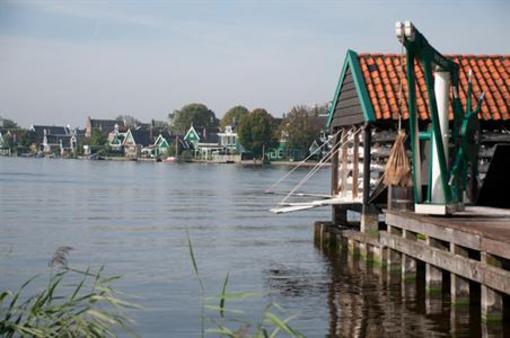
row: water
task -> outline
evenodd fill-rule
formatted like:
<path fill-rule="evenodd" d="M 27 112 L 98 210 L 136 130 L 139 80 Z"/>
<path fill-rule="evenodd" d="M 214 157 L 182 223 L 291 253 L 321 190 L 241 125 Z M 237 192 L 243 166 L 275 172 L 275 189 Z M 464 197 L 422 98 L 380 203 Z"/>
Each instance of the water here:
<path fill-rule="evenodd" d="M 269 302 L 277 302 L 291 314 L 297 314 L 291 325 L 310 337 L 341 336 L 379 337 L 436 336 L 470 336 L 480 332 L 478 324 L 465 325 L 465 319 L 469 314 L 457 316 L 462 324 L 451 324 L 449 309 L 441 304 L 433 314 L 424 304 L 420 287 L 414 294 L 407 295 L 399 283 L 381 282 L 381 277 L 372 271 L 364 271 L 344 254 L 323 251 L 313 244 L 313 222 L 330 218 L 329 208 L 284 215 L 273 215 L 267 210 L 283 196 L 263 194 L 264 190 L 284 174 L 289 168 L 249 168 L 229 165 L 174 164 L 156 163 L 0 158 L 0 290 L 8 288 L 14 289 L 33 274 L 48 271 L 48 260 L 57 247 L 65 245 L 74 247 L 68 263 L 76 267 L 97 267 L 104 264 L 107 272 L 124 276 L 115 286 L 128 294 L 137 296 L 136 300 L 144 309 L 132 313 L 137 322 L 136 329 L 143 337 L 197 337 L 200 333 L 200 288 L 194 276 L 187 247 L 186 230 L 191 236 L 201 275 L 210 294 L 219 293 L 226 274 L 230 273 L 230 290 L 260 292 L 260 296 L 226 306 L 247 311 L 247 318 L 256 319 Z M 324 193 L 329 190 L 329 170 L 321 170 L 306 187 L 307 192 Z M 307 171 L 298 171 L 282 189 L 287 190 Z"/>

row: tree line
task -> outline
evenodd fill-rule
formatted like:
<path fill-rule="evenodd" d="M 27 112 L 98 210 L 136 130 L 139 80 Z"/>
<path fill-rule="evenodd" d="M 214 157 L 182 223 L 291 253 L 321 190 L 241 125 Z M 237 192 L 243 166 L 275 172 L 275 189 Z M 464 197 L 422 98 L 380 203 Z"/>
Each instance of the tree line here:
<path fill-rule="evenodd" d="M 319 118 L 327 115 L 327 105 L 304 106 L 306 105 L 295 106 L 281 118 L 274 118 L 265 108 L 257 108 L 250 111 L 246 107 L 239 105 L 230 108 L 220 120 L 216 116 L 214 112 L 205 105 L 200 103 L 191 103 L 169 114 L 170 127 L 173 132 L 182 133 L 186 132 L 192 124 L 197 131 L 205 129 L 209 130 L 219 128 L 224 130 L 226 126 L 232 126 L 237 132 L 240 144 L 248 151 L 257 156 L 261 156 L 263 151 L 277 146 L 280 141 L 285 141 L 287 147 L 306 153 L 315 139 L 319 138 L 321 129 L 325 128 L 324 119 Z"/>
<path fill-rule="evenodd" d="M 168 114 L 168 122 L 152 120 L 150 125 L 156 126 L 160 129 L 168 127 L 174 133 L 184 134 L 192 125 L 199 134 L 204 129 L 211 131 L 225 130 L 226 126 L 232 126 L 237 133 L 239 142 L 244 148 L 255 156 L 260 157 L 263 151 L 277 146 L 280 142 L 284 141 L 287 148 L 297 150 L 306 153 L 313 141 L 319 137 L 321 129 L 325 127 L 324 122 L 320 117 L 327 115 L 327 105 L 304 106 L 306 105 L 295 106 L 281 118 L 274 118 L 265 108 L 257 108 L 250 111 L 245 106 L 237 105 L 228 110 L 221 119 L 217 118 L 215 112 L 202 103 L 190 103 Z M 36 135 L 28 130 L 19 127 L 15 121 L 3 118 L 4 144 L 13 148 L 26 149 L 37 142 Z M 80 140 L 82 144 L 102 145 L 107 142 L 106 137 L 100 132 L 93 133 L 88 140 Z M 123 122 L 126 126 L 132 127 L 144 124 L 130 115 L 119 115 L 116 119 Z M 5 135 L 5 131 L 16 130 L 16 133 L 9 136 Z M 15 139 L 12 135 L 16 135 Z"/>

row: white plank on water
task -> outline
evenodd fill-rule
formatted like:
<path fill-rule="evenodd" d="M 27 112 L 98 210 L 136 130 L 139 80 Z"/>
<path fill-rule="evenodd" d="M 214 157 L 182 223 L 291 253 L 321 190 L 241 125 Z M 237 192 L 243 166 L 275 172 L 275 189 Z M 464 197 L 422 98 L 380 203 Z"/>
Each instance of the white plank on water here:
<path fill-rule="evenodd" d="M 336 205 L 357 203 L 361 203 L 361 199 L 354 199 L 338 197 L 327 199 L 307 202 L 303 202 L 287 203 L 281 204 L 281 207 L 277 207 L 270 209 L 270 211 L 277 214 L 281 213 L 285 213 L 304 210 L 310 209 L 318 207 Z"/>

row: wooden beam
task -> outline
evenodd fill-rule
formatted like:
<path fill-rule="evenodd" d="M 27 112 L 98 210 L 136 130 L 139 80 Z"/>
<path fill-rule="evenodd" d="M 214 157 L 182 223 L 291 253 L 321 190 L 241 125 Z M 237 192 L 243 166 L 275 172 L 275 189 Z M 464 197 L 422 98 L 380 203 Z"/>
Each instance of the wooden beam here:
<path fill-rule="evenodd" d="M 339 188 L 340 193 L 344 196 L 346 195 L 346 189 L 348 158 L 348 132 L 347 128 L 343 128 L 342 134 L 341 153 L 341 163 L 342 161 L 341 167 L 340 178 L 341 176 L 340 186 L 340 190 Z"/>
<path fill-rule="evenodd" d="M 353 145 L 353 162 L 352 169 L 353 167 L 352 174 L 352 193 L 353 199 L 358 197 L 358 187 L 359 165 L 359 134 L 355 132 L 354 136 Z"/>
<path fill-rule="evenodd" d="M 510 280 L 510 272 L 475 260 L 457 255 L 447 251 L 431 247 L 418 241 L 413 241 L 385 232 L 380 232 L 380 244 L 387 247 L 394 249 L 424 262 L 446 270 L 468 279 L 485 285 L 493 289 L 506 294 L 510 294 L 510 283 L 507 282 Z"/>
<path fill-rule="evenodd" d="M 476 250 L 481 250 L 481 240 L 480 236 L 468 233 L 458 230 L 450 228 L 446 229 L 442 226 L 427 222 L 424 222 L 410 217 L 406 217 L 404 213 L 395 214 L 397 213 L 386 212 L 386 223 L 395 226 L 418 233 L 422 234 L 448 242 L 449 242 Z"/>
<path fill-rule="evenodd" d="M 363 158 L 363 208 L 367 207 L 370 195 L 370 177 L 371 169 L 370 171 L 371 159 L 371 125 L 367 123 L 364 125 L 364 129 L 363 133 L 364 137 L 363 142 L 363 149 L 364 153 Z"/>
<path fill-rule="evenodd" d="M 331 162 L 332 173 L 331 180 L 331 195 L 334 196 L 337 194 L 338 180 L 339 163 L 338 159 L 338 155 L 336 152 L 338 148 L 337 144 L 340 138 L 340 134 L 337 134 L 334 139 L 333 142 L 333 147 L 332 152 L 333 154 Z M 338 132 L 334 128 L 333 133 L 335 134 Z"/>

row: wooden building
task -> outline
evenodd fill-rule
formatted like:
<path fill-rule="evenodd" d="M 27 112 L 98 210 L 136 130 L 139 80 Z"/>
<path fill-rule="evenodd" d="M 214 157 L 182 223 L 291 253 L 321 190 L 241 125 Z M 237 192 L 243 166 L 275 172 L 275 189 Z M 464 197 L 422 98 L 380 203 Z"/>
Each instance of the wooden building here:
<path fill-rule="evenodd" d="M 379 212 L 386 204 L 386 195 L 382 181 L 384 167 L 399 125 L 406 129 L 408 116 L 407 99 L 407 86 L 405 72 L 405 56 L 394 54 L 359 54 L 349 49 L 346 56 L 329 112 L 327 124 L 335 138 L 334 145 L 340 149 L 332 159 L 332 174 L 331 193 L 333 197 L 342 197 L 342 204 L 333 205 L 333 224 L 347 224 L 347 209 L 361 212 L 361 228 L 366 230 L 372 228 L 377 229 Z M 460 67 L 460 98 L 465 106 L 469 71 L 473 71 L 473 99 L 478 98 L 483 91 L 486 96 L 479 117 L 481 124 L 481 144 L 479 156 L 480 178 L 479 182 L 482 182 L 491 160 L 495 145 L 499 143 L 510 143 L 510 134 L 508 130 L 510 126 L 510 55 L 449 55 Z M 423 72 L 416 63 L 417 89 L 417 110 L 419 121 L 425 128 L 429 123 L 427 96 Z M 450 106 L 450 120 L 454 116 Z"/>
<path fill-rule="evenodd" d="M 125 157 L 132 159 L 136 159 L 140 157 L 142 148 L 150 145 L 151 143 L 149 130 L 141 127 L 136 128 L 130 128 L 127 132 L 122 143 L 122 147 L 124 151 Z"/>
<path fill-rule="evenodd" d="M 119 128 L 123 129 L 127 127 L 124 121 L 119 120 L 107 119 L 93 119 L 89 116 L 86 121 L 85 128 L 85 137 L 90 138 L 92 135 L 92 129 L 96 129 L 100 131 L 102 135 L 106 136 L 115 129 L 119 129 Z"/>

